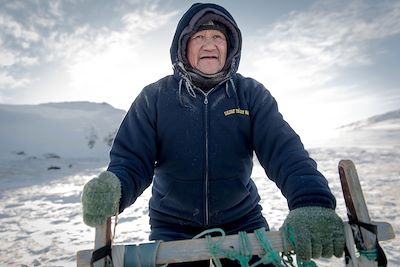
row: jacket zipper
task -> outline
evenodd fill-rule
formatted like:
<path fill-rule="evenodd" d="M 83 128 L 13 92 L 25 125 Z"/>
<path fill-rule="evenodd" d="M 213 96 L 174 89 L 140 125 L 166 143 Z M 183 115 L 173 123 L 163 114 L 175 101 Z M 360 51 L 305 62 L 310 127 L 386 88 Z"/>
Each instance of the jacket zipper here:
<path fill-rule="evenodd" d="M 208 177 L 209 179 L 208 175 L 209 169 L 208 171 L 209 166 L 208 151 L 208 94 L 205 94 L 204 102 L 205 106 L 205 162 L 205 211 L 205 225 L 208 226 L 209 224 L 209 205 L 208 196 L 209 192 L 208 191 L 209 187 L 208 182 L 209 184 Z"/>
<path fill-rule="evenodd" d="M 209 128 L 208 125 L 208 95 L 212 92 L 220 85 L 226 82 L 225 80 L 214 87 L 212 88 L 207 92 L 206 93 L 199 88 L 195 87 L 193 88 L 198 91 L 203 95 L 204 95 L 205 115 L 204 124 L 205 122 L 205 183 L 204 181 L 205 188 L 204 193 L 205 191 L 205 226 L 207 227 L 209 224 L 209 196 L 208 198 L 209 190 L 209 166 L 208 135 Z"/>
<path fill-rule="evenodd" d="M 203 92 L 201 89 L 195 88 L 197 90 L 202 94 L 204 95 L 205 114 L 205 120 L 204 118 L 205 128 L 205 183 L 204 181 L 205 188 L 204 193 L 205 191 L 205 226 L 209 226 L 209 196 L 208 198 L 209 190 L 209 167 L 208 136 L 208 103 L 209 103 L 208 99 L 208 95 L 218 87 L 219 86 L 216 86 L 208 91 L 207 93 Z"/>

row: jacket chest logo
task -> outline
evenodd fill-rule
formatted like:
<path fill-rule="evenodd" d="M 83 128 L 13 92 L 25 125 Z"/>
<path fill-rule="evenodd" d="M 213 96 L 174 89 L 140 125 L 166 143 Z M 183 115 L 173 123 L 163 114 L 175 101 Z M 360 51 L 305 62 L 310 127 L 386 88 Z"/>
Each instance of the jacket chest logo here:
<path fill-rule="evenodd" d="M 249 112 L 250 111 L 241 109 L 235 108 L 237 109 L 231 109 L 224 111 L 224 115 L 227 116 L 235 114 L 239 114 L 247 116 L 249 116 Z"/>

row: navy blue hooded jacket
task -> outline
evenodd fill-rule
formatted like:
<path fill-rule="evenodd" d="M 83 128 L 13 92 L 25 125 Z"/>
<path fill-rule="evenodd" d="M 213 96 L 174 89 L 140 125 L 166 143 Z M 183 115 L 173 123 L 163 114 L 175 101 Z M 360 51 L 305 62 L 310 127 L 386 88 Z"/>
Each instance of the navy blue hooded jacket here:
<path fill-rule="evenodd" d="M 187 11 L 178 24 L 171 48 L 171 57 L 175 70 L 173 74 L 145 87 L 133 103 L 122 123 L 115 139 L 110 155 L 111 159 L 108 170 L 117 175 L 122 184 L 122 196 L 120 202 L 120 212 L 133 203 L 142 192 L 153 182 L 149 213 L 153 221 L 161 221 L 190 226 L 210 227 L 229 223 L 241 218 L 258 205 L 260 198 L 255 185 L 250 176 L 252 171 L 254 150 L 269 179 L 274 181 L 286 198 L 290 209 L 306 206 L 321 206 L 331 208 L 335 208 L 335 198 L 331 193 L 326 180 L 317 170 L 315 161 L 310 158 L 297 135 L 279 113 L 276 101 L 261 83 L 236 73 L 240 57 L 241 39 L 240 32 L 231 15 L 222 7 L 212 4 L 195 4 Z M 236 34 L 230 42 L 236 42 L 235 53 L 230 53 L 228 77 L 209 91 L 205 92 L 194 86 L 179 68 L 180 59 L 178 51 L 183 33 L 194 16 L 204 10 L 221 15 L 232 24 L 228 30 L 237 30 Z"/>

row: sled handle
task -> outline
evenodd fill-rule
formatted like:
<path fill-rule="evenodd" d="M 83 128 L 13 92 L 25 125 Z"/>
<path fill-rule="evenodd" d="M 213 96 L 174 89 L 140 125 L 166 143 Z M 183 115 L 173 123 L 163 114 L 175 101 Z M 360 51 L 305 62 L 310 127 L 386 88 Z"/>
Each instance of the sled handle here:
<path fill-rule="evenodd" d="M 353 220 L 360 221 L 366 223 L 371 223 L 371 220 L 364 197 L 360 182 L 356 168 L 354 164 L 351 160 L 341 160 L 338 167 L 341 180 L 342 188 L 348 214 Z M 361 233 L 365 248 L 363 249 L 374 249 L 376 246 L 376 236 L 372 233 L 362 228 L 361 229 Z"/>
<path fill-rule="evenodd" d="M 108 217 L 106 223 L 95 227 L 95 238 L 94 251 L 111 243 L 111 217 Z M 107 265 L 107 260 L 108 259 L 104 258 L 99 260 L 92 265 L 95 267 L 106 267 Z"/>

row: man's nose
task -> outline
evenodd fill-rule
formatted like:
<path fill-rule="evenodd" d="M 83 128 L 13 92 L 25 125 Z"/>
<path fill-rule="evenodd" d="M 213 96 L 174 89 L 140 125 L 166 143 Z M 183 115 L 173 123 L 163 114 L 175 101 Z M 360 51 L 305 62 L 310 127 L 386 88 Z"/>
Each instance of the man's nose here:
<path fill-rule="evenodd" d="M 203 39 L 203 47 L 210 48 L 215 48 L 217 44 L 216 40 L 212 37 L 207 37 Z"/>

